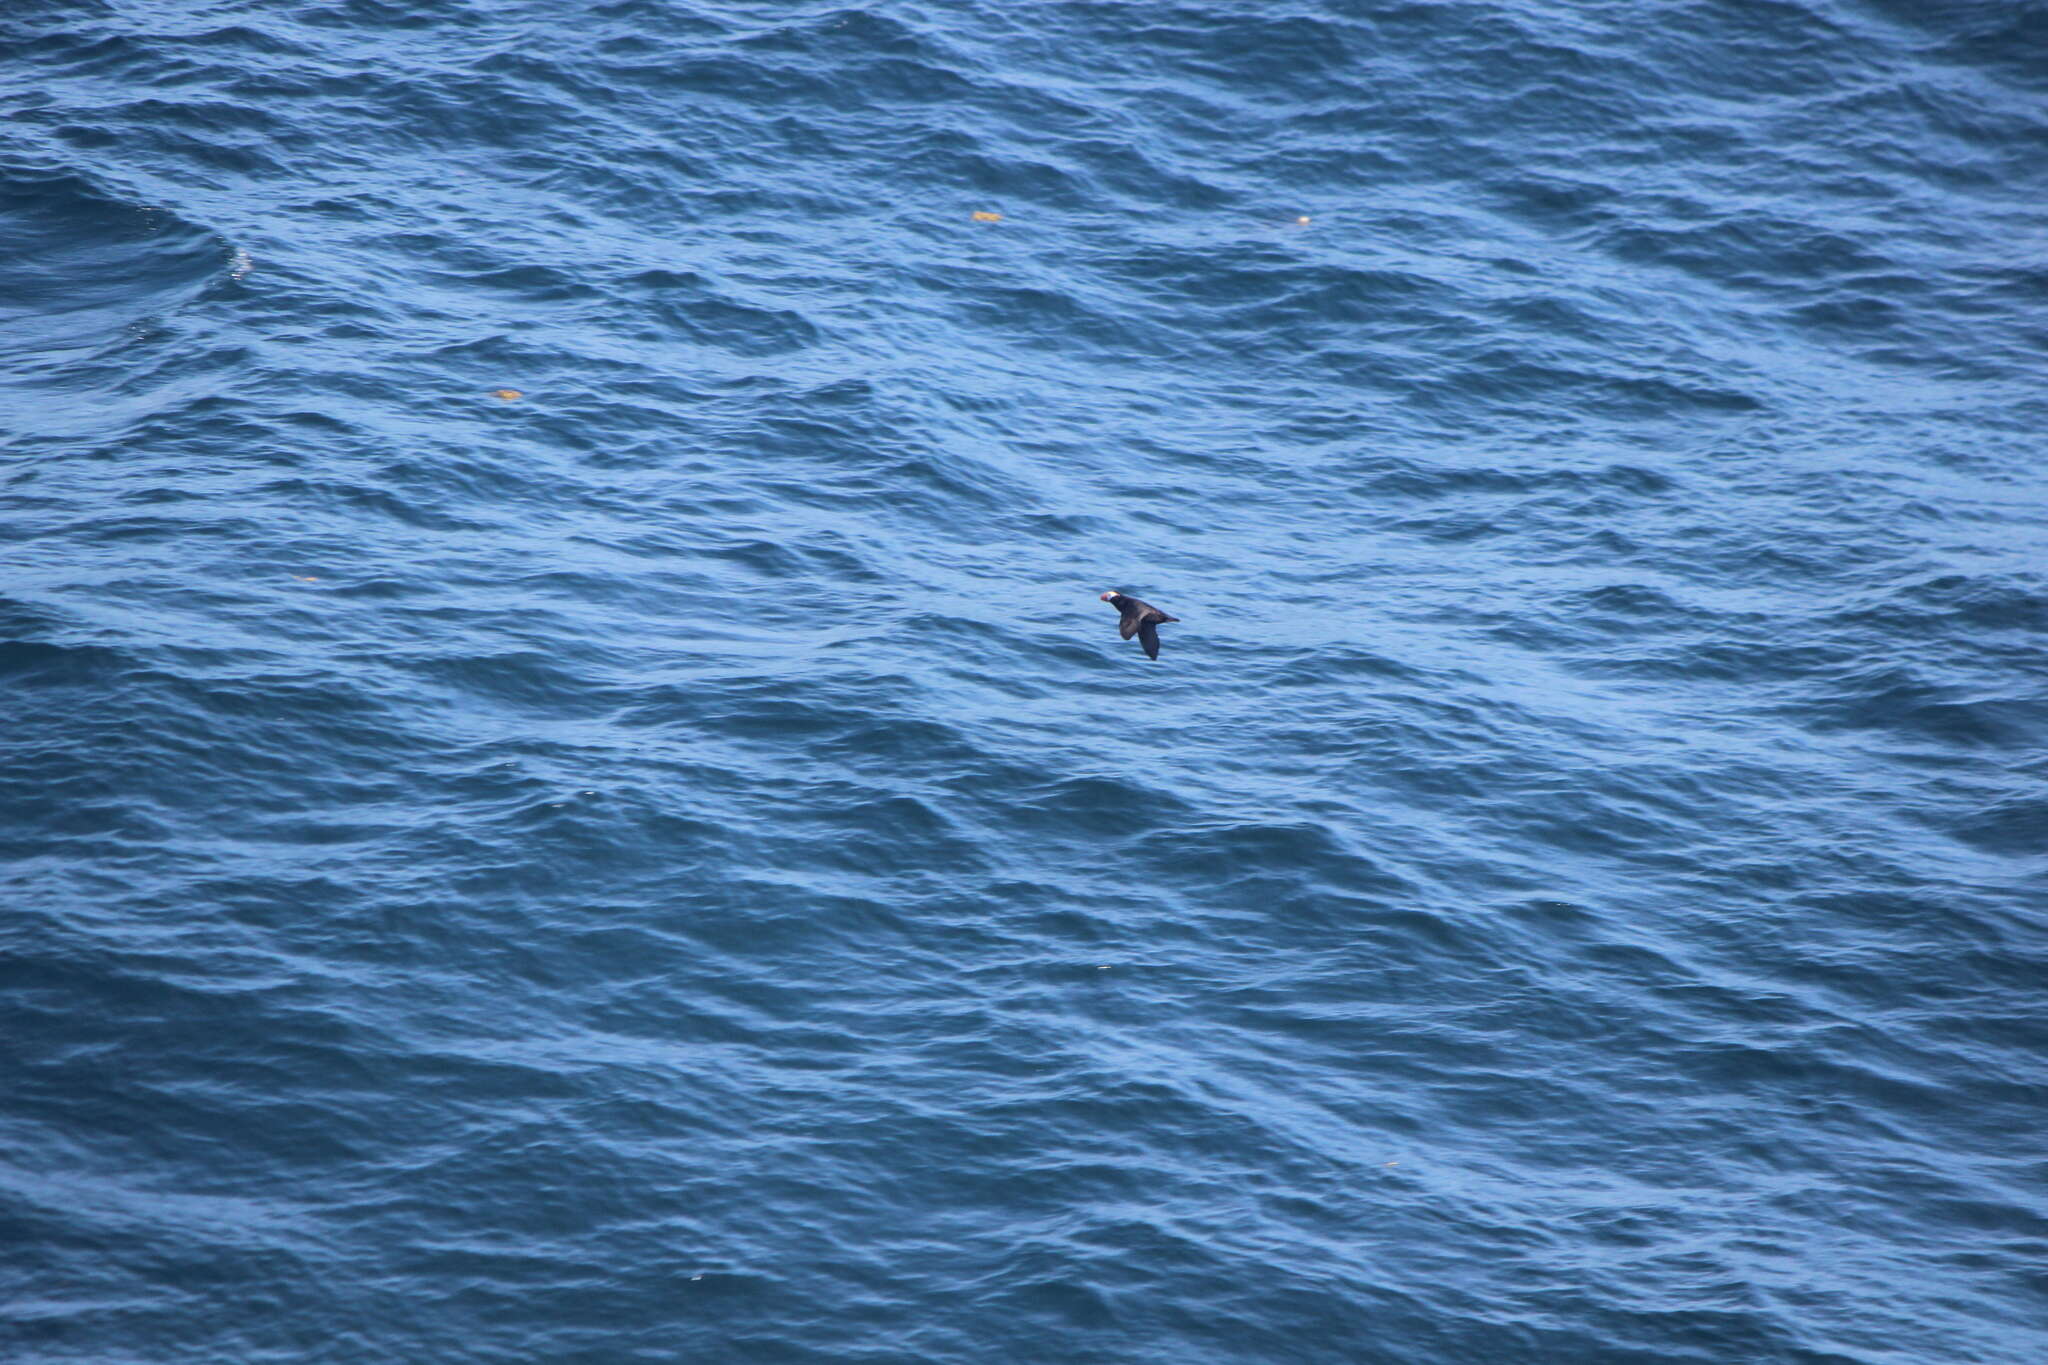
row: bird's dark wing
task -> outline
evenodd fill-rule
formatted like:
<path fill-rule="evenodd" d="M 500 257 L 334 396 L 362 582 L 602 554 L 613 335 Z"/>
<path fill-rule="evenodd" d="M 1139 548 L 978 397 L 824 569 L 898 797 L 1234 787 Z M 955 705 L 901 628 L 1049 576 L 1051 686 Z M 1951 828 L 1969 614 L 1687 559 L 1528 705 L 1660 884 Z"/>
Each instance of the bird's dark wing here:
<path fill-rule="evenodd" d="M 1138 631 L 1140 622 L 1145 614 L 1141 611 L 1128 611 L 1121 616 L 1119 628 L 1121 639 L 1128 640 Z"/>
<path fill-rule="evenodd" d="M 1160 644 L 1155 622 L 1147 618 L 1138 626 L 1138 633 L 1141 644 L 1148 658 L 1157 660 Z"/>

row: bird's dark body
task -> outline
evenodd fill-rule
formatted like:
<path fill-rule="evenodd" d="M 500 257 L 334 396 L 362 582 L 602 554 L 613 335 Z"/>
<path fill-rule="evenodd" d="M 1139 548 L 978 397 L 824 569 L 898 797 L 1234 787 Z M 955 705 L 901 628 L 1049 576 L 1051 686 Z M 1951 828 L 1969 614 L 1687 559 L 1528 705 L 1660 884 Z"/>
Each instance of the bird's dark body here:
<path fill-rule="evenodd" d="M 1121 638 L 1128 640 L 1136 634 L 1148 658 L 1157 660 L 1159 650 L 1159 639 L 1156 628 L 1159 624 L 1179 621 L 1143 600 L 1115 592 L 1101 594 L 1100 600 L 1109 602 L 1117 607 L 1121 616 L 1119 629 Z"/>

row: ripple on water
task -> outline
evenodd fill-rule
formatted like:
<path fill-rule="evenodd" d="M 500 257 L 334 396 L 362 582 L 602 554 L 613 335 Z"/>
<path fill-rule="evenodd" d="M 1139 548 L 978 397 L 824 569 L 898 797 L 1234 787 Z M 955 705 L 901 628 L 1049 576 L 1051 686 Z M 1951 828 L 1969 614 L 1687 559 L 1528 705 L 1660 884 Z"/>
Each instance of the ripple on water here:
<path fill-rule="evenodd" d="M 167 208 L 119 199 L 76 175 L 14 171 L 0 188 L 0 349 L 20 355 L 39 355 L 107 344 L 152 316 L 170 312 L 229 275 L 234 251 L 216 234 L 183 219 Z"/>

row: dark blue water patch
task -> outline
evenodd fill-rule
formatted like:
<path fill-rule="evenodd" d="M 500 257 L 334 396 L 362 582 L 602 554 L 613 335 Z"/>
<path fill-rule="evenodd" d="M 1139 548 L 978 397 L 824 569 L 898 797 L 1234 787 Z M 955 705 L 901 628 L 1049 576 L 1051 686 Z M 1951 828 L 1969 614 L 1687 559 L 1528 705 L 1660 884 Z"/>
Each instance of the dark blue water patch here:
<path fill-rule="evenodd" d="M 104 646 L 58 644 L 45 640 L 11 638 L 0 643 L 0 668 L 16 686 L 55 686 L 84 684 L 103 679 L 108 671 L 120 667 L 120 654 Z"/>
<path fill-rule="evenodd" d="M 1938 62 L 1985 69 L 2023 88 L 2038 83 L 2040 70 L 2030 60 L 2048 49 L 2048 32 L 2044 32 L 2038 15 L 1987 4 L 1964 4 L 1933 11 L 1882 0 L 1871 7 L 1908 29 L 1918 30 L 1920 54 Z"/>
<path fill-rule="evenodd" d="M 626 280 L 624 288 L 608 291 L 614 299 L 642 299 L 652 335 L 673 336 L 679 332 L 744 355 L 771 355 L 817 343 L 820 331 L 798 311 L 759 306 L 724 294 L 700 277 L 653 270 Z"/>
<path fill-rule="evenodd" d="M 230 272 L 232 250 L 219 237 L 162 209 L 118 199 L 77 176 L 35 174 L 17 170 L 6 173 L 0 194 L 0 316 L 0 346 L 13 355 L 88 346 L 107 340 L 154 315 L 173 310 Z"/>
<path fill-rule="evenodd" d="M 1855 670 L 1833 676 L 1836 696 L 1813 707 L 1818 728 L 1883 729 L 1958 745 L 1998 746 L 2036 742 L 2048 717 L 2048 709 L 2022 693 L 2007 697 L 1974 695 L 1957 688 L 1943 688 L 1908 666 L 1883 666 Z"/>

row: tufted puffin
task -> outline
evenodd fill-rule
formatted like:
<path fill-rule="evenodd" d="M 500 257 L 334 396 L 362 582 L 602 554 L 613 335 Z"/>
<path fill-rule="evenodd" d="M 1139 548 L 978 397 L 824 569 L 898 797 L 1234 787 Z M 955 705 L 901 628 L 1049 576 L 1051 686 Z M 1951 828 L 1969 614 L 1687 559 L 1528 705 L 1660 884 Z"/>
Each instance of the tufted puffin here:
<path fill-rule="evenodd" d="M 1116 606 L 1121 614 L 1120 637 L 1127 640 L 1136 634 L 1148 658 L 1157 660 L 1159 650 L 1159 640 L 1156 628 L 1158 624 L 1180 620 L 1141 600 L 1113 590 L 1100 595 L 1100 599 Z"/>

